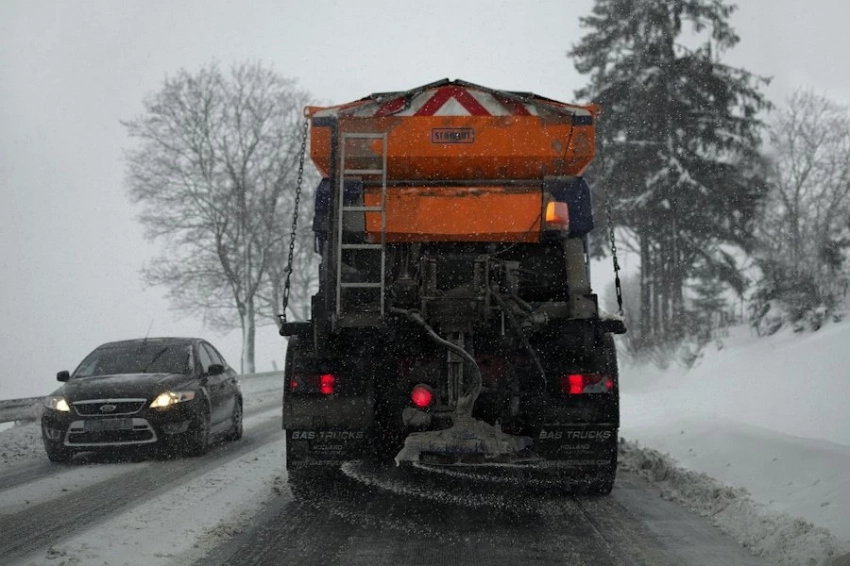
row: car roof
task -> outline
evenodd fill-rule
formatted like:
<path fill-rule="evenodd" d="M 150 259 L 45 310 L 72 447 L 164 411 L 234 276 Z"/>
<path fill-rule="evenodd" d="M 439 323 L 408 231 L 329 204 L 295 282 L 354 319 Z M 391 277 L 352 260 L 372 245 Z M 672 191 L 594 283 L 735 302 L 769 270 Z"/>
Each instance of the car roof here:
<path fill-rule="evenodd" d="M 98 349 L 105 348 L 111 348 L 147 344 L 172 345 L 188 345 L 199 342 L 205 342 L 203 339 L 197 338 L 163 337 L 157 337 L 153 338 L 142 338 L 125 340 L 105 343 L 98 347 Z"/>

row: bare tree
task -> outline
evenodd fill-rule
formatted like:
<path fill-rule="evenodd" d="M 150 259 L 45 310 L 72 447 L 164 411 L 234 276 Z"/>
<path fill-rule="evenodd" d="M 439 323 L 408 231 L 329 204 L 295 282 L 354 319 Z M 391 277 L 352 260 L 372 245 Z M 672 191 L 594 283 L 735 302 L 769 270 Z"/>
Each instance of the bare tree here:
<path fill-rule="evenodd" d="M 241 327 L 243 339 L 241 371 L 253 373 L 257 296 L 282 238 L 280 217 L 292 216 L 287 193 L 293 187 L 301 141 L 302 109 L 310 97 L 296 88 L 295 82 L 257 64 L 245 63 L 233 66 L 227 74 L 213 63 L 192 74 L 184 70 L 165 80 L 162 89 L 145 98 L 143 114 L 123 124 L 139 144 L 127 153 L 127 180 L 131 200 L 144 206 L 140 218 L 150 239 L 162 239 L 166 245 L 162 256 L 147 265 L 142 273 L 149 284 L 166 286 L 174 308 L 188 314 L 203 314 L 205 322 L 219 328 Z"/>
<path fill-rule="evenodd" d="M 318 268 L 321 258 L 315 251 L 315 236 L 312 226 L 315 191 L 319 178 L 316 170 L 310 164 L 305 164 L 304 178 L 302 183 L 298 217 L 294 243 L 290 293 L 287 315 L 290 320 L 305 320 L 309 314 L 310 298 L 318 288 Z M 289 250 L 292 228 L 292 214 L 290 212 L 285 216 L 281 216 L 279 232 L 285 236 L 278 244 L 267 269 L 267 283 L 259 294 L 261 317 L 269 322 L 278 323 L 278 314 L 282 313 L 283 291 L 284 283 L 289 265 Z M 294 206 L 294 188 L 287 192 L 289 212 Z"/>
<path fill-rule="evenodd" d="M 817 250 L 823 247 L 844 221 L 850 205 L 850 118 L 846 109 L 823 97 L 808 91 L 797 91 L 790 99 L 787 107 L 780 111 L 771 131 L 771 142 L 775 150 L 775 180 L 766 227 L 771 232 L 773 244 L 786 248 L 791 264 L 807 268 L 817 257 Z"/>
<path fill-rule="evenodd" d="M 763 303 L 771 299 L 792 300 L 797 317 L 814 308 L 831 308 L 846 290 L 847 274 L 844 265 L 844 250 L 850 243 L 847 232 L 850 219 L 850 116 L 847 109 L 811 91 L 800 90 L 793 94 L 785 107 L 779 110 L 770 130 L 773 171 L 771 187 L 759 227 L 763 270 L 772 282 L 762 292 Z M 770 308 L 765 304 L 760 309 Z"/>

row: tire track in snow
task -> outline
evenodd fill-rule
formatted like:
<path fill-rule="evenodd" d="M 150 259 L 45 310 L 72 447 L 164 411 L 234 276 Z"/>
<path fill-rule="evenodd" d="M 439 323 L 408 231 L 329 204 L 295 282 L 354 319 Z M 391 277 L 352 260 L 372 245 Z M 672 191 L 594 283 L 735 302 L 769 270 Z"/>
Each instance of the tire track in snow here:
<path fill-rule="evenodd" d="M 97 464 L 103 461 L 115 461 L 111 459 L 94 456 L 77 456 L 72 462 L 65 464 L 54 464 L 49 462 L 44 454 L 42 459 L 27 462 L 15 465 L 0 473 L 0 493 L 6 490 L 37 481 L 44 478 L 64 473 L 71 469 L 79 468 L 88 464 Z M 280 396 L 258 402 L 253 398 L 246 398 L 244 415 L 246 419 L 270 410 L 271 408 L 280 407 Z M 280 393 L 280 389 L 274 390 L 257 392 L 257 394 L 270 393 Z"/>
<path fill-rule="evenodd" d="M 505 482 L 488 483 L 479 476 L 465 479 L 455 474 L 408 474 L 398 469 L 376 471 L 361 464 L 346 464 L 339 476 L 313 490 L 311 499 L 304 502 L 293 501 L 288 492 L 273 500 L 255 520 L 252 527 L 212 551 L 196 565 L 235 565 L 268 566 L 285 563 L 305 565 L 396 566 L 400 564 L 452 564 L 500 566 L 523 564 L 586 566 L 692 566 L 759 565 L 763 562 L 751 556 L 706 521 L 657 496 L 646 483 L 627 473 L 621 474 L 612 497 L 585 497 L 553 494 L 552 490 L 512 486 Z"/>
<path fill-rule="evenodd" d="M 259 424 L 246 429 L 246 434 L 240 442 L 214 445 L 210 453 L 201 458 L 179 459 L 147 462 L 142 466 L 133 466 L 128 472 L 68 493 L 62 496 L 30 507 L 25 510 L 0 517 L 0 556 L 10 563 L 50 545 L 66 540 L 121 513 L 127 512 L 140 503 L 190 481 L 223 464 L 256 450 L 279 438 L 282 433 L 279 419 L 263 419 Z M 268 412 L 272 404 L 265 403 L 248 409 L 252 416 Z"/>

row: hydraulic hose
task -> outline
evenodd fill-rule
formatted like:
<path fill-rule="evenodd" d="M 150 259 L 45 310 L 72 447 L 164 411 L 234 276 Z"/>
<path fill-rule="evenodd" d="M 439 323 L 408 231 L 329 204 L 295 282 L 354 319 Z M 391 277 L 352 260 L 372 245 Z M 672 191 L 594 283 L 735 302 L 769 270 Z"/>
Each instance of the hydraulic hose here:
<path fill-rule="evenodd" d="M 545 390 L 546 384 L 546 375 L 544 369 L 537 353 L 533 348 L 521 328 L 513 313 L 499 293 L 497 284 L 493 284 L 491 288 L 492 292 L 491 294 L 495 299 L 515 331 L 517 336 L 524 347 L 529 353 L 540 374 Z"/>
<path fill-rule="evenodd" d="M 471 418 L 474 405 L 481 391 L 482 382 L 480 370 L 474 358 L 463 348 L 439 336 L 427 322 L 422 317 L 419 313 L 403 309 L 395 308 L 391 308 L 390 312 L 401 314 L 406 316 L 423 327 L 432 339 L 440 345 L 448 349 L 464 359 L 472 366 L 472 372 L 473 382 L 464 396 L 458 398 L 456 408 L 454 413 L 455 417 L 462 417 Z"/>

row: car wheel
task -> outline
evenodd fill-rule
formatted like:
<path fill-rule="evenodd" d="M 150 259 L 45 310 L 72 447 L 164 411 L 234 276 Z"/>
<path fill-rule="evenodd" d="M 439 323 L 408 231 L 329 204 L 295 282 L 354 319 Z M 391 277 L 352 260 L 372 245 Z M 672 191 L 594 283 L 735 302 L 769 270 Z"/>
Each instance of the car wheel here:
<path fill-rule="evenodd" d="M 45 440 L 44 445 L 48 459 L 54 463 L 66 463 L 72 458 L 72 452 L 63 446 L 59 445 L 58 446 L 46 441 Z"/>
<path fill-rule="evenodd" d="M 227 435 L 227 440 L 236 441 L 242 438 L 243 434 L 243 409 L 241 400 L 236 399 L 232 417 L 232 425 L 230 430 Z"/>
<path fill-rule="evenodd" d="M 198 412 L 194 422 L 191 427 L 185 452 L 190 456 L 200 456 L 205 454 L 209 450 L 210 434 L 210 415 L 205 405 Z"/>

